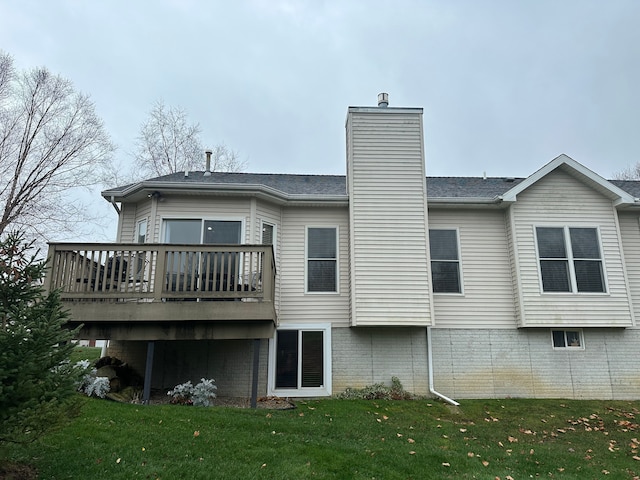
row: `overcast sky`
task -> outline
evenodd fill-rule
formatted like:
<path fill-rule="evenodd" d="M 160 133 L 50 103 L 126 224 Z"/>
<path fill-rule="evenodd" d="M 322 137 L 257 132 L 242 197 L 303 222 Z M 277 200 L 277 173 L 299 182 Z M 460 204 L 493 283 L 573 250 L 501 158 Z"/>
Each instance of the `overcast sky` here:
<path fill-rule="evenodd" d="M 11 54 L 19 68 L 43 66 L 73 81 L 77 89 L 89 94 L 118 148 L 117 160 L 129 163 L 133 142 L 154 101 L 185 108 L 191 120 L 200 123 L 204 145 L 223 143 L 238 151 L 251 172 L 345 174 L 345 119 L 348 106 L 374 106 L 379 92 L 389 92 L 391 106 L 424 107 L 427 175 L 443 176 L 527 176 L 563 152 L 606 178 L 640 160 L 640 0 L 564 0 L 318 1 L 270 0 L 236 1 L 172 0 L 132 1 L 0 0 L 0 48 Z"/>

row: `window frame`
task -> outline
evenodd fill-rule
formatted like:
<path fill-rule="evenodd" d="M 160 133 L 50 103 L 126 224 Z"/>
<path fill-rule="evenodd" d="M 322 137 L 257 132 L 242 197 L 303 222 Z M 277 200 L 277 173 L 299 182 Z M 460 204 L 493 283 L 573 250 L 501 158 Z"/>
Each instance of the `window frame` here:
<path fill-rule="evenodd" d="M 335 295 L 340 293 L 340 267 L 339 269 L 340 253 L 339 251 L 340 245 L 339 241 L 340 237 L 339 225 L 306 225 L 305 230 L 304 255 L 305 259 L 304 274 L 304 290 L 305 294 L 320 295 Z M 335 262 L 335 290 L 331 291 L 309 291 L 309 261 L 320 260 L 324 261 L 331 260 Z M 335 229 L 335 258 L 309 258 L 308 254 L 309 242 L 309 231 L 312 229 Z"/>
<path fill-rule="evenodd" d="M 585 346 L 583 330 L 580 328 L 551 328 L 550 331 L 551 341 L 551 345 L 553 350 L 585 350 Z M 577 333 L 579 340 L 579 345 L 570 345 L 568 341 L 567 333 Z M 561 332 L 563 334 L 564 346 L 555 346 L 554 333 Z"/>
<path fill-rule="evenodd" d="M 266 245 L 264 242 L 264 230 L 266 225 L 272 227 L 272 242 L 271 244 L 273 249 L 274 255 L 274 259 L 276 255 L 277 233 L 277 225 L 274 223 L 269 221 L 261 220 L 260 225 L 260 245 Z"/>
<path fill-rule="evenodd" d="M 429 254 L 431 274 L 431 289 L 434 295 L 464 295 L 464 287 L 462 261 L 459 227 L 453 228 L 428 228 L 429 238 Z M 455 292 L 436 292 L 434 289 L 435 284 L 433 276 L 433 262 L 444 262 L 457 263 L 458 269 L 458 275 L 459 291 Z M 438 259 L 434 260 L 431 254 L 431 242 L 430 235 L 431 231 L 454 231 L 456 236 L 457 260 L 446 260 Z"/>
<path fill-rule="evenodd" d="M 169 243 L 166 237 L 167 233 L 166 229 L 167 225 L 166 222 L 169 221 L 183 220 L 188 221 L 200 221 L 200 232 L 199 241 L 193 245 L 203 244 L 204 236 L 205 222 L 210 221 L 223 221 L 236 222 L 240 223 L 240 241 L 239 246 L 245 244 L 245 222 L 243 217 L 224 216 L 190 217 L 181 217 L 172 216 L 168 217 L 162 217 L 161 220 L 162 229 L 161 236 L 163 243 Z"/>
<path fill-rule="evenodd" d="M 312 323 L 310 324 L 289 324 L 278 327 L 269 341 L 269 360 L 268 395 L 284 397 L 303 397 L 330 396 L 332 392 L 331 323 Z M 277 337 L 278 331 L 285 331 L 295 330 L 298 331 L 298 348 L 297 371 L 298 388 L 276 388 L 276 375 Z M 323 332 L 323 385 L 319 387 L 301 387 L 302 349 L 301 350 L 302 334 L 305 331 L 315 332 L 319 331 Z"/>
<path fill-rule="evenodd" d="M 605 260 L 602 243 L 602 238 L 599 226 L 576 224 L 540 224 L 533 226 L 537 267 L 540 293 L 547 295 L 609 295 Z M 540 256 L 540 247 L 538 233 L 538 228 L 558 229 L 562 230 L 563 239 L 566 257 L 562 258 L 558 257 L 557 261 L 566 261 L 568 272 L 569 291 L 548 291 L 544 289 L 541 261 L 549 258 Z M 576 260 L 579 261 L 584 260 L 599 261 L 602 280 L 603 291 L 582 291 L 578 290 L 578 282 L 575 265 Z M 599 258 L 583 259 L 574 257 L 573 248 L 571 241 L 570 229 L 587 229 L 594 230 L 598 244 L 598 250 Z"/>

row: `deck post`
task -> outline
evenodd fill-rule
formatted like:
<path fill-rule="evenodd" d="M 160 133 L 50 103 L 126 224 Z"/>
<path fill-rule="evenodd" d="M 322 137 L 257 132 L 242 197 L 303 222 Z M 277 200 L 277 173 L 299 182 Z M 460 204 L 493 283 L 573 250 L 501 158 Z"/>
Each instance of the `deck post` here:
<path fill-rule="evenodd" d="M 260 342 L 260 338 L 253 340 L 253 366 L 252 383 L 251 400 L 250 404 L 251 408 L 256 408 L 257 406 L 258 377 L 259 373 L 259 364 Z"/>
<path fill-rule="evenodd" d="M 143 394 L 143 404 L 148 405 L 150 400 L 151 381 L 153 364 L 155 341 L 148 341 L 147 346 L 147 351 L 146 360 L 144 381 Z"/>

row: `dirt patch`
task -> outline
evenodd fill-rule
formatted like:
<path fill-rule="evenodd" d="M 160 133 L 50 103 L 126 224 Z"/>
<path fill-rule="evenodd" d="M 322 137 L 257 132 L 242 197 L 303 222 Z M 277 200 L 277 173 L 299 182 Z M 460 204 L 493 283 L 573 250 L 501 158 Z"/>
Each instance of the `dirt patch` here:
<path fill-rule="evenodd" d="M 9 462 L 9 463 L 0 466 L 0 480 L 33 480 L 38 478 L 38 473 L 35 468 L 31 466 L 18 463 Z"/>

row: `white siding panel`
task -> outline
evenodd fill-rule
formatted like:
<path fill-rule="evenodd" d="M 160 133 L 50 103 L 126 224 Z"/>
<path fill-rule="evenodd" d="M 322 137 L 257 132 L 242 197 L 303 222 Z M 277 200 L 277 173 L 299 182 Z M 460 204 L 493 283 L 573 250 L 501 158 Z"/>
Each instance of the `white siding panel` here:
<path fill-rule="evenodd" d="M 510 263 L 504 211 L 495 210 L 443 210 L 429 209 L 429 229 L 457 229 L 459 235 L 461 279 L 464 294 L 434 294 L 435 327 L 454 328 L 516 328 L 514 293 Z"/>
<path fill-rule="evenodd" d="M 337 326 L 347 326 L 349 317 L 349 283 L 348 260 L 348 213 L 346 208 L 303 208 L 291 207 L 282 209 L 282 226 L 280 230 L 282 241 L 278 254 L 280 267 L 278 271 L 280 285 L 279 320 L 280 325 L 288 323 L 321 323 L 330 322 Z M 339 283 L 339 293 L 305 293 L 305 239 L 307 225 L 334 227 L 338 227 L 339 235 L 338 255 Z"/>
<path fill-rule="evenodd" d="M 625 264 L 634 313 L 637 315 L 640 311 L 640 214 L 637 212 L 621 212 L 618 217 L 622 240 Z"/>
<path fill-rule="evenodd" d="M 522 326 L 610 326 L 627 327 L 633 325 L 633 317 L 627 291 L 617 218 L 612 202 L 563 171 L 556 170 L 519 195 L 516 203 L 512 206 L 515 225 L 515 239 L 517 243 L 519 258 L 519 277 L 523 303 Z M 608 292 L 604 294 L 542 293 L 541 289 L 535 242 L 535 226 L 566 225 L 599 227 Z"/>
<path fill-rule="evenodd" d="M 403 325 L 425 326 L 431 324 L 430 284 L 427 250 L 428 241 L 427 233 L 426 190 L 421 111 L 382 110 L 374 112 L 350 112 L 347 123 L 348 187 L 350 197 L 349 216 L 350 220 L 351 284 L 351 323 L 355 326 L 380 326 Z"/>

